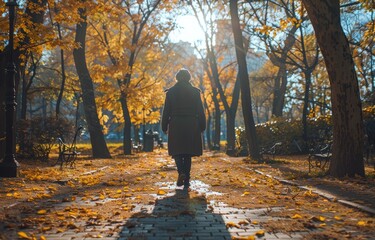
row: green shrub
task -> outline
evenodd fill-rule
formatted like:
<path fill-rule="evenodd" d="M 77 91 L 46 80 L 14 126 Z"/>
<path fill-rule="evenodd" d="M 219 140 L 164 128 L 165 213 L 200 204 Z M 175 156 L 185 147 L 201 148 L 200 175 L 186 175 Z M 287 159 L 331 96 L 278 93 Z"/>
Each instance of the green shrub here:
<path fill-rule="evenodd" d="M 74 135 L 74 124 L 65 119 L 61 118 L 57 119 L 52 117 L 44 118 L 40 117 L 36 117 L 29 120 L 22 120 L 18 121 L 17 126 L 17 141 L 19 148 L 17 155 L 18 158 L 21 158 L 33 160 L 34 159 L 43 161 L 47 161 L 49 157 L 49 154 L 52 148 L 57 142 L 57 138 L 68 139 L 72 138 L 72 135 Z"/>
<path fill-rule="evenodd" d="M 318 117 L 320 118 L 309 119 L 307 131 L 308 138 L 306 143 L 302 137 L 303 133 L 303 129 L 301 120 L 287 120 L 282 118 L 278 118 L 268 122 L 256 125 L 257 136 L 260 145 L 261 151 L 265 152 L 273 147 L 277 143 L 282 143 L 278 150 L 277 154 L 296 154 L 301 153 L 316 146 L 322 145 L 327 142 L 331 141 L 332 137 L 331 117 Z M 237 153 L 248 153 L 246 137 L 244 128 L 239 127 L 236 131 L 237 145 Z"/>

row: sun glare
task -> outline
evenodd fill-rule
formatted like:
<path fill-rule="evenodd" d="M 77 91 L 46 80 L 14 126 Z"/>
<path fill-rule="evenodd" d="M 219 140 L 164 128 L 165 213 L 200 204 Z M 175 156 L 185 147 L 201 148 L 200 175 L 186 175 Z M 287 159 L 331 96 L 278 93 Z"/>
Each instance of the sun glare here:
<path fill-rule="evenodd" d="M 200 27 L 195 17 L 191 15 L 186 15 L 184 16 L 179 16 L 177 19 L 177 24 L 178 28 L 172 32 L 171 36 L 171 40 L 174 42 L 184 41 L 189 42 L 193 44 L 204 40 L 204 33 Z"/>

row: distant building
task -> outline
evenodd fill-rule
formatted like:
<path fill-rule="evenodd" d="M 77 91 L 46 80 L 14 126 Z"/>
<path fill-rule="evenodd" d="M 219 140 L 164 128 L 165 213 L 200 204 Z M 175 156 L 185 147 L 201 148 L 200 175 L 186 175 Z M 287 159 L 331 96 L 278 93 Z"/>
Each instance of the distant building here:
<path fill-rule="evenodd" d="M 223 61 L 221 63 L 222 67 L 232 62 L 236 62 L 237 61 L 236 57 L 234 40 L 231 23 L 230 19 L 221 19 L 217 21 L 217 30 L 215 42 L 216 49 L 215 50 L 219 56 L 223 57 Z M 255 48 L 249 48 L 247 55 L 247 68 L 249 73 L 260 69 L 266 61 L 267 59 L 265 52 L 255 51 Z"/>
<path fill-rule="evenodd" d="M 189 59 L 195 57 L 194 50 L 195 52 L 195 50 L 191 43 L 183 41 L 180 41 L 176 43 L 170 43 L 170 46 L 175 55 L 176 56 L 181 58 L 182 59 Z"/>

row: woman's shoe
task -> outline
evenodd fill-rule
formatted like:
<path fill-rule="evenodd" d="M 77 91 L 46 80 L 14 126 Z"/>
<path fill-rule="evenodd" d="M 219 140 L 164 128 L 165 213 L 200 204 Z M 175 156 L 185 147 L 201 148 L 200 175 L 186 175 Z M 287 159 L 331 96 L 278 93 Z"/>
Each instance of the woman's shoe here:
<path fill-rule="evenodd" d="M 184 186 L 183 190 L 189 192 L 191 191 L 190 185 L 184 185 Z"/>
<path fill-rule="evenodd" d="M 179 187 L 183 185 L 184 185 L 185 174 L 179 174 L 177 181 L 177 186 Z"/>

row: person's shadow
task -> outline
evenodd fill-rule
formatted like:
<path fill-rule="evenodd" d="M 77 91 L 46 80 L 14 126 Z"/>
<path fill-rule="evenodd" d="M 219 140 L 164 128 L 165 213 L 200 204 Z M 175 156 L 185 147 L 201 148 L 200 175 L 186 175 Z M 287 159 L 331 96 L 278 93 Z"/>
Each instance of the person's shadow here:
<path fill-rule="evenodd" d="M 212 213 L 207 207 L 207 201 L 205 197 L 198 197 L 190 198 L 188 191 L 176 189 L 176 193 L 172 196 L 167 197 L 157 200 L 154 208 L 151 213 L 143 212 L 135 213 L 125 224 L 120 234 L 120 239 L 138 239 L 136 240 L 145 239 L 231 239 L 231 234 L 227 231 L 225 223 L 221 215 Z"/>

